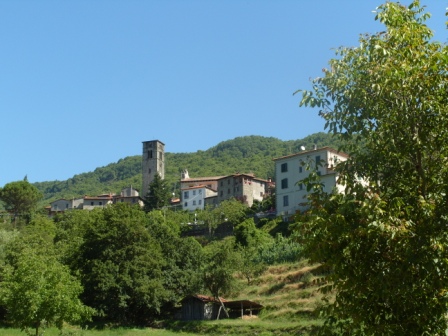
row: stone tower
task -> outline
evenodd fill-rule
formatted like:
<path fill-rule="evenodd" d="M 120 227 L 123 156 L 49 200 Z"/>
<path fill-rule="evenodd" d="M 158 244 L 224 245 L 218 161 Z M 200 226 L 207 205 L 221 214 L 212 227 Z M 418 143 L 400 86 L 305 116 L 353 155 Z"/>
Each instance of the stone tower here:
<path fill-rule="evenodd" d="M 142 192 L 140 196 L 143 198 L 145 198 L 149 190 L 149 185 L 154 179 L 156 173 L 158 173 L 162 179 L 164 179 L 165 169 L 165 161 L 164 143 L 158 140 L 152 140 L 143 142 L 142 163 Z"/>

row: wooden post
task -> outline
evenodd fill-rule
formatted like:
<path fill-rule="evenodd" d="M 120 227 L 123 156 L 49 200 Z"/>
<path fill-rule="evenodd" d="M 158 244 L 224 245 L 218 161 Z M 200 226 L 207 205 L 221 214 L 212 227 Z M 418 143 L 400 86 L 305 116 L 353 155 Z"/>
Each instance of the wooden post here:
<path fill-rule="evenodd" d="M 222 306 L 220 306 L 218 312 L 217 316 L 217 320 L 219 320 L 220 314 L 220 312 L 222 308 Z"/>
<path fill-rule="evenodd" d="M 220 309 L 223 308 L 224 312 L 225 313 L 227 318 L 229 318 L 229 315 L 226 309 L 225 308 L 225 307 L 219 296 L 217 298 L 221 305 Z"/>
<path fill-rule="evenodd" d="M 243 303 L 241 300 L 241 318 L 243 319 L 244 314 Z"/>

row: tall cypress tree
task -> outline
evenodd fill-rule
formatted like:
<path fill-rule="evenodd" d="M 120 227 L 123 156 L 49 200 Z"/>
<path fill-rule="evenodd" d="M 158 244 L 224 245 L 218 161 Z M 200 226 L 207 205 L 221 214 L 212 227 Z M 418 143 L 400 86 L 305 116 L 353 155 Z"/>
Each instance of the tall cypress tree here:
<path fill-rule="evenodd" d="M 146 212 L 151 211 L 155 209 L 159 209 L 165 206 L 169 205 L 170 198 L 171 196 L 167 182 L 161 178 L 159 174 L 155 174 L 154 180 L 150 183 L 148 192 L 144 200 L 144 208 Z"/>

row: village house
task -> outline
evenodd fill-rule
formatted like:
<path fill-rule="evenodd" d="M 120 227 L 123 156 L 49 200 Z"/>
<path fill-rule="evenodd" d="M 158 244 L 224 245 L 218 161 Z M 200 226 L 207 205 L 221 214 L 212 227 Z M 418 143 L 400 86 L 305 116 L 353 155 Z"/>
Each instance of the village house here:
<path fill-rule="evenodd" d="M 307 168 L 307 164 L 311 168 L 317 170 L 317 174 L 319 175 L 324 186 L 324 191 L 330 193 L 335 188 L 342 191 L 342 185 L 338 184 L 338 176 L 334 168 L 338 162 L 347 161 L 348 155 L 329 147 L 315 148 L 311 150 L 307 150 L 294 154 L 273 159 L 275 163 L 276 187 L 276 201 L 277 215 L 281 215 L 286 219 L 297 212 L 302 212 L 308 209 L 306 196 L 310 193 L 306 191 L 306 186 L 299 182 L 308 176 L 310 172 Z"/>
<path fill-rule="evenodd" d="M 199 186 L 194 186 L 181 189 L 182 199 L 183 200 L 182 209 L 185 210 L 193 211 L 198 209 L 201 210 L 205 209 L 207 205 L 212 205 L 216 204 L 217 191 L 214 190 L 206 186 L 202 185 L 197 185 Z"/>
<path fill-rule="evenodd" d="M 143 202 L 140 198 L 138 190 L 137 190 L 131 186 L 126 188 L 125 188 L 121 191 L 120 195 L 114 195 L 113 198 L 113 204 L 120 203 L 139 204 L 142 208 L 143 206 Z"/>
<path fill-rule="evenodd" d="M 240 201 L 250 207 L 256 201 L 262 201 L 267 195 L 271 181 L 258 178 L 251 174 L 244 174 L 236 173 L 231 175 L 223 176 L 206 177 L 190 178 L 187 170 L 183 170 L 182 177 L 180 182 L 181 188 L 181 202 L 184 210 L 188 210 L 193 211 L 197 209 L 202 209 L 209 205 L 215 206 L 225 200 L 234 198 Z"/>
<path fill-rule="evenodd" d="M 254 201 L 261 201 L 266 197 L 268 189 L 268 185 L 270 181 L 258 178 L 251 174 L 243 174 L 238 173 L 225 176 L 218 180 L 218 189 L 217 202 L 218 204 L 223 201 L 231 198 L 235 198 L 250 207 L 253 205 Z"/>
<path fill-rule="evenodd" d="M 103 208 L 111 204 L 120 203 L 127 202 L 125 203 L 144 205 L 139 196 L 139 192 L 131 186 L 123 189 L 119 195 L 111 194 L 106 194 L 95 196 L 85 196 L 81 198 L 71 199 L 72 200 L 61 199 L 51 202 L 49 207 L 47 207 L 48 215 L 51 217 L 59 213 L 62 213 L 68 210 L 79 209 L 88 210 L 92 210 L 96 208 Z"/>

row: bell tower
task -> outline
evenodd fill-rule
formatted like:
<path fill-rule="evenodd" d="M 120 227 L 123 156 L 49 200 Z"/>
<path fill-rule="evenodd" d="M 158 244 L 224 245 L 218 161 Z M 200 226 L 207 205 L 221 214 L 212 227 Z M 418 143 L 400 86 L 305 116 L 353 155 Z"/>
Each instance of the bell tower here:
<path fill-rule="evenodd" d="M 154 179 L 156 173 L 158 173 L 162 179 L 164 179 L 165 169 L 165 161 L 164 143 L 158 140 L 152 140 L 143 142 L 142 163 L 142 192 L 140 196 L 143 198 L 145 198 L 149 190 L 149 185 Z"/>

